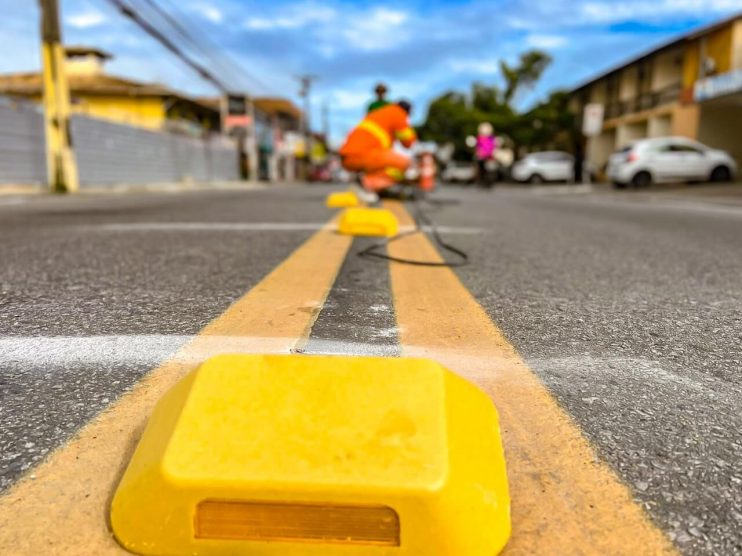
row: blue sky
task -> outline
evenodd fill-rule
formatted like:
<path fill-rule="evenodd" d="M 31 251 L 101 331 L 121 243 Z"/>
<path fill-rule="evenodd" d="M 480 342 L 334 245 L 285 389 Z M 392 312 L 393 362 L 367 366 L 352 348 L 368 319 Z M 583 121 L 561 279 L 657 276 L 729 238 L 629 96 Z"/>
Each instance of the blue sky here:
<path fill-rule="evenodd" d="M 382 80 L 389 84 L 393 96 L 410 98 L 416 105 L 416 120 L 424 117 L 426 102 L 448 89 L 466 91 L 473 80 L 497 84 L 499 59 L 513 60 L 528 48 L 544 48 L 555 60 L 537 87 L 518 100 L 525 107 L 555 88 L 571 87 L 599 72 L 690 29 L 740 11 L 740 0 L 430 0 L 386 2 L 331 0 L 156 0 L 163 8 L 177 4 L 179 11 L 256 78 L 246 83 L 256 93 L 295 97 L 297 86 L 293 76 L 307 72 L 320 76 L 314 95 L 314 122 L 319 122 L 320 105 L 328 104 L 335 141 L 360 117 L 375 82 Z M 117 56 L 109 65 L 108 72 L 148 81 L 157 81 L 191 94 L 208 94 L 214 91 L 177 60 L 113 10 L 105 0 L 62 0 L 65 42 L 99 46 Z M 0 59 L 0 72 L 21 71 L 38 68 L 38 14 L 35 1 L 0 0 L 3 55 Z"/>

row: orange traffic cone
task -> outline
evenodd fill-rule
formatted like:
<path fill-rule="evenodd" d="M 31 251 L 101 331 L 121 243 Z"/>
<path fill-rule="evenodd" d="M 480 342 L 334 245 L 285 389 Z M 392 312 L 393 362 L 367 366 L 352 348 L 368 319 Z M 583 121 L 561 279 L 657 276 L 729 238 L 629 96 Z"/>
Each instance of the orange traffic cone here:
<path fill-rule="evenodd" d="M 425 191 L 429 191 L 433 190 L 435 186 L 436 170 L 436 165 L 434 157 L 431 153 L 422 153 L 420 161 L 420 180 L 419 187 Z"/>

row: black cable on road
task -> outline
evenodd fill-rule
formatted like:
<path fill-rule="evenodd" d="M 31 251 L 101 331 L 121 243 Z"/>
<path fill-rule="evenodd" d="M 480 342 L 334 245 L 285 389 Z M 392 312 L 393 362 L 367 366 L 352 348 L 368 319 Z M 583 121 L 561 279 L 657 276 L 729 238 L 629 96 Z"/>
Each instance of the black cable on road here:
<path fill-rule="evenodd" d="M 376 243 L 359 252 L 358 256 L 364 258 L 372 258 L 379 259 L 417 266 L 432 267 L 446 267 L 450 268 L 461 267 L 469 264 L 469 255 L 464 251 L 448 243 L 442 238 L 436 225 L 423 210 L 416 194 L 410 199 L 413 207 L 413 215 L 415 222 L 415 229 L 398 234 L 381 242 Z M 424 233 L 423 225 L 428 227 L 437 245 L 443 250 L 455 255 L 459 260 L 425 261 L 396 257 L 380 251 L 390 244 L 400 239 L 419 233 Z M 423 201 L 435 206 L 441 206 L 445 203 L 438 201 L 432 201 L 424 197 Z"/>

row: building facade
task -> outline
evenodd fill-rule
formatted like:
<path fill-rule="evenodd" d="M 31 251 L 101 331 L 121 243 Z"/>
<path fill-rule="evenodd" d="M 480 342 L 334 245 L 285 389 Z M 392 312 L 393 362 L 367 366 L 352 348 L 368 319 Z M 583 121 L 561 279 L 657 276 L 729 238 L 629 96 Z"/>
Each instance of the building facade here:
<path fill-rule="evenodd" d="M 107 74 L 104 70 L 105 62 L 112 58 L 110 54 L 99 49 L 86 47 L 67 47 L 65 64 L 70 90 L 71 109 L 74 114 L 81 114 L 108 121 L 156 131 L 163 130 L 174 131 L 196 136 L 218 131 L 220 126 L 220 111 L 158 84 L 143 83 Z M 0 75 L 0 94 L 40 102 L 42 97 L 42 75 L 38 72 Z"/>
<path fill-rule="evenodd" d="M 588 104 L 603 106 L 602 131 L 587 139 L 586 156 L 598 169 L 604 167 L 611 153 L 638 139 L 673 135 L 691 138 L 715 148 L 724 149 L 742 163 L 742 144 L 740 132 L 742 128 L 742 14 L 733 17 L 682 37 L 642 55 L 587 82 L 571 92 L 571 108 L 581 118 Z"/>

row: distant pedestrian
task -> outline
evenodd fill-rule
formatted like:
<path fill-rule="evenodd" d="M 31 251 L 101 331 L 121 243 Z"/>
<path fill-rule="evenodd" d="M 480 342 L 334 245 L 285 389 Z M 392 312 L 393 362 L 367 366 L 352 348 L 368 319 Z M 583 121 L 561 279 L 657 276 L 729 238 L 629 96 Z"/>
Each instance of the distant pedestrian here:
<path fill-rule="evenodd" d="M 495 135 L 493 126 L 487 122 L 483 122 L 478 127 L 478 133 L 476 138 L 475 155 L 477 166 L 477 180 L 480 185 L 491 187 L 496 179 L 496 168 L 495 153 L 497 146 L 497 139 Z"/>
<path fill-rule="evenodd" d="M 382 108 L 390 104 L 386 97 L 388 90 L 387 86 L 383 83 L 378 83 L 375 88 L 374 91 L 376 95 L 376 99 L 370 103 L 367 109 L 367 113 L 369 113 L 380 108 Z"/>
<path fill-rule="evenodd" d="M 579 184 L 583 183 L 584 179 L 584 152 L 582 138 L 577 135 L 574 142 L 574 154 L 573 179 L 574 183 Z"/>

